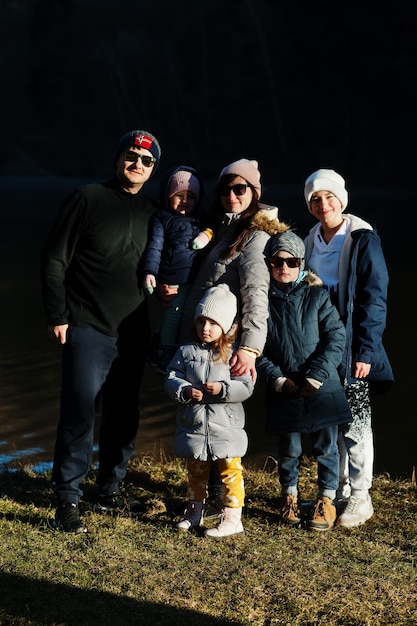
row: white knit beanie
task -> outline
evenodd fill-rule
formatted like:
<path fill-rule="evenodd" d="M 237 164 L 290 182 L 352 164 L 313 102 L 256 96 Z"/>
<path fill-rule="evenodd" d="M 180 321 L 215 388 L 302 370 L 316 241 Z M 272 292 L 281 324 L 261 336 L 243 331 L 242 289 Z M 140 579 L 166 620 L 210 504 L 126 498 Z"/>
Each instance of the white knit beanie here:
<path fill-rule="evenodd" d="M 250 160 L 243 158 L 230 164 L 223 168 L 219 176 L 219 180 L 226 175 L 233 175 L 240 176 L 243 178 L 254 187 L 258 194 L 258 200 L 261 196 L 260 172 L 258 166 L 258 161 L 254 160 Z"/>
<path fill-rule="evenodd" d="M 342 205 L 342 211 L 344 211 L 348 203 L 348 193 L 345 186 L 345 182 L 344 178 L 332 169 L 319 169 L 308 177 L 305 183 L 304 192 L 305 199 L 309 210 L 311 212 L 310 200 L 314 192 L 321 191 L 328 191 L 333 193 L 340 201 Z"/>
<path fill-rule="evenodd" d="M 232 326 L 237 313 L 237 301 L 236 297 L 230 290 L 228 285 L 222 283 L 207 290 L 197 306 L 195 313 L 194 320 L 202 316 L 211 319 L 221 326 L 224 333 L 228 332 Z"/>
<path fill-rule="evenodd" d="M 194 193 L 197 202 L 198 202 L 200 191 L 200 184 L 198 179 L 192 172 L 180 169 L 175 172 L 172 177 L 169 186 L 168 197 L 171 197 L 177 193 L 181 191 L 189 191 Z"/>

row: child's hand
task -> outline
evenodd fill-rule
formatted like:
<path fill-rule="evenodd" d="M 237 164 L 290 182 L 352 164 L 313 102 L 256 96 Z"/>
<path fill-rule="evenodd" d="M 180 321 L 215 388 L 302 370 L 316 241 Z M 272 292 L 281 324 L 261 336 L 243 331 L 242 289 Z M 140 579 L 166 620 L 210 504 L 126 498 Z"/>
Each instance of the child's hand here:
<path fill-rule="evenodd" d="M 190 386 L 186 387 L 183 392 L 183 395 L 186 400 L 192 400 L 196 402 L 200 402 L 203 398 L 203 391 L 199 388 L 190 385 Z"/>
<path fill-rule="evenodd" d="M 156 281 L 155 276 L 151 274 L 146 274 L 142 284 L 144 290 L 147 294 L 152 295 L 153 292 L 156 287 Z"/>
<path fill-rule="evenodd" d="M 210 382 L 203 384 L 203 388 L 206 393 L 210 395 L 218 395 L 221 393 L 222 389 L 222 383 L 218 382 Z"/>
<path fill-rule="evenodd" d="M 302 385 L 300 389 L 300 396 L 304 398 L 310 398 L 314 396 L 317 392 L 320 387 L 320 384 L 319 386 L 315 386 L 312 384 L 306 379 Z"/>
<path fill-rule="evenodd" d="M 281 393 L 285 395 L 294 396 L 298 394 L 299 392 L 299 386 L 294 383 L 291 379 L 287 378 L 283 384 L 281 389 Z"/>

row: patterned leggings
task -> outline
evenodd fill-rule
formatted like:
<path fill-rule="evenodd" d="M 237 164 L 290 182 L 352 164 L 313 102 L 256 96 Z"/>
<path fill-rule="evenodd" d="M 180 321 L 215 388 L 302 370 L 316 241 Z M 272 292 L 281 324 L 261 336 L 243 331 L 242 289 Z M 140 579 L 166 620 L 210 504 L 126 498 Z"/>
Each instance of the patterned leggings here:
<path fill-rule="evenodd" d="M 369 383 L 364 380 L 360 380 L 345 387 L 345 392 L 352 414 L 353 419 L 347 430 L 340 432 L 338 441 L 340 458 L 339 494 L 347 497 L 352 494 L 363 495 L 372 487 L 374 454 L 373 437 L 371 418 L 371 406 L 369 388 Z"/>
<path fill-rule="evenodd" d="M 233 508 L 238 508 L 243 507 L 245 495 L 243 473 L 243 468 L 240 457 L 230 457 L 232 458 L 218 459 L 217 461 L 221 482 L 224 488 L 223 503 L 226 507 Z M 205 500 L 207 496 L 207 488 L 212 460 L 202 461 L 191 458 L 187 460 L 188 479 L 187 490 L 187 499 L 201 502 Z"/>

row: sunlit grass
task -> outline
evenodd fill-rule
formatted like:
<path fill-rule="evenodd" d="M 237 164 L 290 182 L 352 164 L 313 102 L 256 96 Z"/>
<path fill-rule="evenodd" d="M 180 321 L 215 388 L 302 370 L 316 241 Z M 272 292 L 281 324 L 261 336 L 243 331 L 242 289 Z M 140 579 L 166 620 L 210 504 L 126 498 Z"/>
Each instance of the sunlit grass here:
<path fill-rule="evenodd" d="M 417 620 L 417 491 L 412 479 L 392 480 L 386 475 L 376 476 L 372 493 L 376 515 L 363 526 L 353 529 L 338 528 L 324 534 L 278 526 L 279 489 L 274 458 L 269 458 L 262 469 L 245 467 L 247 497 L 244 515 L 245 535 L 216 540 L 207 539 L 199 532 L 182 534 L 175 531 L 174 522 L 184 503 L 186 474 L 184 461 L 146 455 L 130 463 L 126 486 L 130 494 L 145 499 L 147 506 L 146 514 L 136 519 L 95 514 L 90 506 L 95 493 L 94 474 L 86 481 L 82 506 L 83 518 L 89 530 L 88 535 L 66 535 L 53 530 L 50 525 L 55 510 L 48 475 L 40 476 L 24 468 L 17 472 L 0 474 L 0 624 L 44 625 L 78 624 L 131 625 L 135 624 L 167 624 L 346 625 L 415 625 Z M 304 458 L 299 485 L 306 501 L 315 497 L 316 464 Z"/>

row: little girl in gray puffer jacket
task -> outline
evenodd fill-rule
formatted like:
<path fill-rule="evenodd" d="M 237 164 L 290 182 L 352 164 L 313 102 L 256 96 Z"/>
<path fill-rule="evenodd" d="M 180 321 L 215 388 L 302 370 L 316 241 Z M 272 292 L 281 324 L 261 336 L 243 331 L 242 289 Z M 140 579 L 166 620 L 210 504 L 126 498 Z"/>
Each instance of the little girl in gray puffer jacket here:
<path fill-rule="evenodd" d="M 197 306 L 195 313 L 195 329 L 198 340 L 180 347 L 169 364 L 164 387 L 169 396 L 181 404 L 177 412 L 175 439 L 175 451 L 178 456 L 187 458 L 188 480 L 187 494 L 189 501 L 183 518 L 177 525 L 177 529 L 186 531 L 201 525 L 204 501 L 207 495 L 207 487 L 212 461 L 218 461 L 224 490 L 222 519 L 217 526 L 206 531 L 206 536 L 221 537 L 243 532 L 241 513 L 244 502 L 244 484 L 242 472 L 241 457 L 247 452 L 248 440 L 245 430 L 245 415 L 242 402 L 251 396 L 254 386 L 251 376 L 231 377 L 229 363 L 236 334 L 236 327 L 233 323 L 237 312 L 237 299 L 226 284 L 221 284 L 207 290 Z"/>

